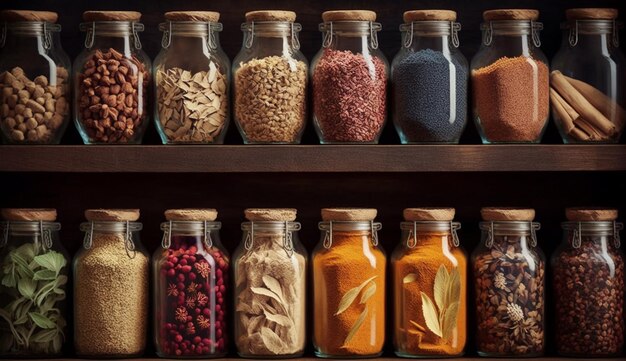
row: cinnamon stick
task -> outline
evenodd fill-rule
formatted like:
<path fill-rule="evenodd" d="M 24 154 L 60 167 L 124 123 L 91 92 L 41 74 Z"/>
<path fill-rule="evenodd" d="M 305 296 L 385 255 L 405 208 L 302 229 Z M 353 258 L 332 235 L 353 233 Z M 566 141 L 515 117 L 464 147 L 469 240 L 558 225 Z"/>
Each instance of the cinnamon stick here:
<path fill-rule="evenodd" d="M 590 136 L 586 133 L 578 128 L 574 127 L 569 134 L 569 135 L 578 140 L 583 141 L 588 141 L 590 140 Z"/>
<path fill-rule="evenodd" d="M 554 117 L 561 121 L 563 129 L 569 134 L 575 127 L 573 120 L 575 119 L 566 111 L 565 106 L 565 102 L 556 91 L 550 86 L 549 93 L 550 99 L 552 103 L 553 108 L 556 113 L 557 117 Z"/>
<path fill-rule="evenodd" d="M 606 139 L 606 136 L 602 134 L 596 129 L 592 126 L 584 119 L 579 117 L 579 118 L 574 120 L 574 124 L 588 134 L 589 134 L 589 140 L 597 141 Z"/>
<path fill-rule="evenodd" d="M 622 107 L 614 100 L 603 93 L 603 92 L 587 83 L 564 75 L 565 79 L 577 90 L 596 108 L 606 117 L 614 123 L 617 129 L 617 133 L 621 131 L 626 123 L 626 113 Z"/>
<path fill-rule="evenodd" d="M 550 75 L 551 84 L 573 109 L 583 117 L 588 124 L 602 133 L 610 137 L 616 133 L 616 126 L 609 120 L 597 109 L 577 90 L 565 78 L 560 71 L 553 71 Z"/>

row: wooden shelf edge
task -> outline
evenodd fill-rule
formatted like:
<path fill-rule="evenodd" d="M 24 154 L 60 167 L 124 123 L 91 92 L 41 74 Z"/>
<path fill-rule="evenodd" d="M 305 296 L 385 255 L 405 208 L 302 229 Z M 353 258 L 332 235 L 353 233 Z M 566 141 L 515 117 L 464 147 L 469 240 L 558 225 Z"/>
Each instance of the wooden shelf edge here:
<path fill-rule="evenodd" d="M 187 172 L 191 173 L 294 172 L 456 172 L 611 171 L 626 171 L 626 145 L 295 145 L 263 145 L 166 146 L 160 145 L 110 146 L 89 145 L 25 146 L 2 145 L 0 149 L 0 172 L 44 172 L 77 173 L 125 172 L 158 173 Z"/>
<path fill-rule="evenodd" d="M 458 358 L 452 358 L 448 360 L 468 361 L 503 360 L 509 361 L 515 359 L 509 358 L 491 358 L 469 357 L 462 357 Z M 541 357 L 537 358 L 531 358 L 528 360 L 539 361 L 555 361 L 578 360 L 576 361 L 584 360 L 584 358 L 549 357 Z M 410 360 L 410 359 L 394 357 L 380 357 L 378 358 L 373 358 L 365 359 L 363 360 L 382 361 L 389 361 Z M 99 359 L 89 359 L 67 358 L 59 358 L 57 359 L 44 359 L 47 361 L 94 361 Z M 160 361 L 169 360 L 171 359 L 157 358 L 134 358 L 130 359 L 119 359 L 119 360 L 148 361 Z M 319 361 L 325 359 L 310 357 L 301 357 L 303 358 L 284 359 L 280 359 L 284 361 L 290 360 L 299 361 Z M 230 361 L 237 361 L 248 360 L 250 359 L 234 358 L 230 358 L 219 358 L 213 360 Z M 624 360 L 621 358 L 604 358 L 600 359 L 609 361 L 614 360 Z M 40 361 L 38 360 L 19 359 L 22 361 Z M 427 360 L 425 357 L 420 360 Z M 333 359 L 337 361 L 342 359 Z M 434 360 L 442 360 L 440 359 L 431 359 Z M 111 360 L 109 359 L 101 359 L 104 360 Z"/>

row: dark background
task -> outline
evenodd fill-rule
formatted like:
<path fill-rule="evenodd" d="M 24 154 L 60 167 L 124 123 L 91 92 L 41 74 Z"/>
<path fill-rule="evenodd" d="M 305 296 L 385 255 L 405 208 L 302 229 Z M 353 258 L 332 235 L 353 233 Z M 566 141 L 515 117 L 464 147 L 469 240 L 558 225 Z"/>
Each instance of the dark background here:
<path fill-rule="evenodd" d="M 537 209 L 537 221 L 542 222 L 542 230 L 538 232 L 539 245 L 549 257 L 561 240 L 560 226 L 566 206 L 602 206 L 619 207 L 623 214 L 626 195 L 626 172 L 453 172 L 430 173 L 424 172 L 380 173 L 372 163 L 372 171 L 365 173 L 221 173 L 217 174 L 111 173 L 88 174 L 74 173 L 0 173 L 0 207 L 53 207 L 58 208 L 62 242 L 73 255 L 79 248 L 84 237 L 78 229 L 85 208 L 141 208 L 144 229 L 140 238 L 150 252 L 158 248 L 162 239 L 159 227 L 165 209 L 177 207 L 216 207 L 220 212 L 218 219 L 223 222 L 222 241 L 231 252 L 241 240 L 240 224 L 243 220 L 243 210 L 248 207 L 298 207 L 298 220 L 302 222 L 301 240 L 310 252 L 319 240 L 319 208 L 338 206 L 377 207 L 383 227 L 379 239 L 388 256 L 401 241 L 399 226 L 403 208 L 419 206 L 455 206 L 458 219 L 464 225 L 459 234 L 462 245 L 469 253 L 481 239 L 478 227 L 480 206 L 531 206 Z M 392 59 L 400 44 L 399 26 L 403 11 L 411 9 L 440 8 L 456 10 L 463 28 L 460 34 L 461 50 L 469 60 L 479 47 L 481 14 L 483 10 L 495 8 L 538 8 L 545 28 L 541 35 L 543 50 L 550 59 L 559 48 L 561 35 L 558 24 L 564 19 L 564 10 L 569 7 L 604 6 L 624 7 L 620 1 L 341 1 L 197 1 L 107 1 L 13 1 L 1 3 L 2 7 L 59 11 L 64 48 L 73 59 L 82 49 L 85 35 L 77 29 L 84 9 L 141 10 L 146 30 L 141 36 L 143 47 L 152 59 L 159 52 L 161 35 L 157 28 L 165 12 L 171 10 L 215 10 L 221 12 L 224 29 L 221 35 L 222 46 L 232 60 L 241 46 L 242 34 L 239 30 L 245 11 L 263 9 L 283 9 L 296 11 L 303 28 L 300 38 L 303 53 L 309 60 L 321 48 L 321 35 L 317 30 L 322 11 L 333 9 L 370 9 L 376 11 L 384 29 L 379 35 L 380 46 L 388 59 Z M 470 293 L 467 355 L 475 355 L 472 337 L 474 328 Z M 461 142 L 478 145 L 479 139 L 471 121 Z M 547 307 L 548 354 L 553 354 L 552 339 L 553 328 L 551 307 Z M 392 355 L 391 331 L 392 309 L 388 306 L 386 355 Z M 396 145 L 399 140 L 389 122 L 381 142 Z M 550 125 L 543 143 L 561 143 L 555 127 Z M 242 144 L 236 128 L 232 123 L 226 141 L 230 144 Z M 67 144 L 80 144 L 80 139 L 71 125 L 63 142 Z M 144 143 L 159 144 L 156 132 L 151 124 Z M 313 129 L 308 126 L 303 143 L 318 144 Z M 260 152 L 259 161 L 272 162 Z M 542 162 L 538 155 L 527 162 Z M 547 306 L 551 305 L 549 286 Z M 389 163 L 403 160 L 390 158 Z M 147 354 L 153 356 L 151 345 Z"/>

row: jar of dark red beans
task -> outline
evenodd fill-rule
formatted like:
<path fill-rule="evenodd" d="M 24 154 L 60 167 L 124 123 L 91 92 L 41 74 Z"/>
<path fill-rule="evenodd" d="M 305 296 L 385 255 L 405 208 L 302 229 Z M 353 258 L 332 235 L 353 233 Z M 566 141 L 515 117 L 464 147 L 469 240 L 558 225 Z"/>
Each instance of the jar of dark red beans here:
<path fill-rule="evenodd" d="M 564 232 L 563 241 L 552 258 L 554 301 L 555 299 L 556 350 L 560 355 L 579 357 L 604 357 L 621 355 L 624 343 L 624 255 L 619 249 L 619 231 L 623 228 L 623 224 L 615 222 L 619 213 L 613 209 L 575 209 L 571 208 L 566 210 L 567 221 L 562 224 Z"/>
<path fill-rule="evenodd" d="M 377 32 L 381 30 L 381 24 L 376 22 L 376 13 L 364 10 L 346 11 L 325 11 L 322 16 L 324 22 L 320 25 L 320 30 L 323 34 L 323 47 L 314 58 L 311 64 L 313 91 L 314 124 L 322 144 L 335 143 L 377 143 L 386 120 L 386 97 L 389 68 L 387 61 L 378 47 Z"/>
<path fill-rule="evenodd" d="M 166 222 L 162 223 L 161 228 L 164 232 L 161 248 L 156 251 L 153 258 L 154 296 L 154 335 L 157 354 L 162 357 L 173 358 L 185 358 L 196 357 L 203 358 L 224 356 L 226 352 L 226 289 L 228 282 L 229 257 L 220 242 L 219 237 L 220 222 L 215 222 L 217 211 L 213 209 L 172 209 L 165 212 Z"/>

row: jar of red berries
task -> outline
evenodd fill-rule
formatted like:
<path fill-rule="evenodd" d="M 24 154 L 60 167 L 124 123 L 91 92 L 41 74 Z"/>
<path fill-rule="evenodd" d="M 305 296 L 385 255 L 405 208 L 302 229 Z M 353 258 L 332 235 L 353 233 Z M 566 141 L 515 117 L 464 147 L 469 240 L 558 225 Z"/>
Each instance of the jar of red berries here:
<path fill-rule="evenodd" d="M 226 355 L 226 291 L 229 263 L 229 258 L 219 239 L 220 222 L 216 222 L 217 214 L 216 209 L 172 209 L 165 212 L 166 221 L 160 225 L 163 232 L 162 247 L 157 250 L 153 257 L 154 297 L 154 333 L 156 349 L 159 356 L 168 358 L 219 357 Z"/>

